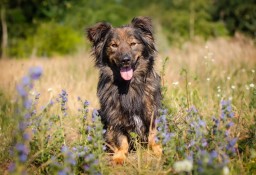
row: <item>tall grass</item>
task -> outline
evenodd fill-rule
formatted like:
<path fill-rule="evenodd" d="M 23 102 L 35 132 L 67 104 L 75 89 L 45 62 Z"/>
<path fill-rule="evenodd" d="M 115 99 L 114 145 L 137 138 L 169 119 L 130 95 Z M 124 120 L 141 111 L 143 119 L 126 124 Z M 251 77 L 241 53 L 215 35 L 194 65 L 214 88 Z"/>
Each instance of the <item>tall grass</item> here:
<path fill-rule="evenodd" d="M 104 131 L 94 108 L 98 108 L 96 93 L 98 75 L 97 71 L 93 66 L 93 61 L 88 54 L 67 58 L 20 60 L 0 60 L 0 97 L 1 117 L 0 148 L 1 152 L 0 165 L 2 173 L 53 174 L 158 174 L 184 174 L 252 174 L 256 172 L 256 147 L 255 117 L 256 109 L 256 75 L 256 49 L 252 42 L 242 37 L 230 39 L 220 38 L 205 42 L 186 43 L 180 48 L 171 48 L 160 53 L 157 58 L 157 68 L 162 77 L 162 83 L 164 99 L 160 117 L 157 121 L 158 125 L 158 134 L 157 141 L 162 143 L 164 152 L 162 158 L 157 158 L 148 149 L 143 147 L 134 139 L 137 151 L 130 153 L 124 165 L 113 165 L 111 161 L 111 155 L 105 152 L 106 147 L 102 138 Z M 43 69 L 38 68 L 29 69 L 35 66 L 39 66 Z"/>

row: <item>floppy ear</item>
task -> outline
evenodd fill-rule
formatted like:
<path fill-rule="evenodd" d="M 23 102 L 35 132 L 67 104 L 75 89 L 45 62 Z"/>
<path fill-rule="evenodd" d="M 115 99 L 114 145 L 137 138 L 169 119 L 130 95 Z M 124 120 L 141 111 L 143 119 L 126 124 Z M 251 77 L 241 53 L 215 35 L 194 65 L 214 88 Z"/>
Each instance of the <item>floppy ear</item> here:
<path fill-rule="evenodd" d="M 87 31 L 87 38 L 95 45 L 105 37 L 106 35 L 110 30 L 111 29 L 111 25 L 107 23 L 103 22 L 99 23 L 98 23 L 93 26 L 88 28 Z"/>
<path fill-rule="evenodd" d="M 133 17 L 132 23 L 131 21 L 133 27 L 140 30 L 144 36 L 145 37 L 150 40 L 154 41 L 153 35 L 153 31 L 152 22 L 150 18 L 148 17 L 135 17 L 134 19 Z"/>

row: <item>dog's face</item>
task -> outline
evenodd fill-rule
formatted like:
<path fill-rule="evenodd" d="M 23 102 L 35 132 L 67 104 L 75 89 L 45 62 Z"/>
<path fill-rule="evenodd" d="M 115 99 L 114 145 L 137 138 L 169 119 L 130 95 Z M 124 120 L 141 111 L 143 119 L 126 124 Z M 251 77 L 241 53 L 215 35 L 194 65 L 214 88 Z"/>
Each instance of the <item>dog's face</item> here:
<path fill-rule="evenodd" d="M 133 19 L 130 25 L 114 28 L 108 23 L 99 23 L 92 27 L 87 29 L 87 33 L 88 39 L 92 42 L 93 46 L 93 52 L 96 58 L 96 65 L 99 67 L 104 66 L 108 66 L 115 70 L 114 71 L 119 73 L 119 74 L 123 80 L 127 81 L 131 80 L 133 76 L 135 71 L 141 66 L 140 62 L 152 62 L 153 56 L 155 50 L 154 41 L 152 33 L 152 28 L 151 19 L 144 17 L 139 17 Z"/>

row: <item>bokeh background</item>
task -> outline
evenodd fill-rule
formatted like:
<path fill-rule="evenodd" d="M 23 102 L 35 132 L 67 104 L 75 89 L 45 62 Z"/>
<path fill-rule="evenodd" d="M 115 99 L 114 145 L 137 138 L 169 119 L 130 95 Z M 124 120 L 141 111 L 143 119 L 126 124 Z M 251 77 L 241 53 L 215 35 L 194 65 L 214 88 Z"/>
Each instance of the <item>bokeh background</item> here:
<path fill-rule="evenodd" d="M 115 26 L 119 26 L 130 22 L 133 17 L 138 16 L 148 16 L 152 18 L 155 24 L 156 35 L 160 35 L 157 39 L 160 44 L 158 47 L 162 49 L 168 49 L 170 45 L 180 46 L 186 41 L 200 39 L 206 40 L 210 38 L 233 36 L 238 32 L 250 37 L 255 38 L 256 24 L 256 5 L 254 0 L 195 0 L 191 1 L 185 0 L 144 0 L 140 1 L 134 0 L 110 0 L 106 1 L 100 0 L 1 0 L 1 36 L 2 44 L 1 53 L 2 57 L 29 58 L 34 56 L 41 57 L 49 57 L 70 54 L 86 49 L 88 45 L 84 38 L 85 28 L 99 21 L 105 21 L 109 22 Z"/>

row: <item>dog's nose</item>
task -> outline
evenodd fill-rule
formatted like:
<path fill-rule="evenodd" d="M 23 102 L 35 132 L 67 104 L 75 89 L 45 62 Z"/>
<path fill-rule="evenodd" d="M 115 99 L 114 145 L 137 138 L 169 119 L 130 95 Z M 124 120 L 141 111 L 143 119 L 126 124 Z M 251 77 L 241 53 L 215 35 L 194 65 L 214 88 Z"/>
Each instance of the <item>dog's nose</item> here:
<path fill-rule="evenodd" d="M 123 56 L 122 63 L 124 65 L 130 64 L 131 58 L 132 57 L 126 56 L 124 58 Z"/>

